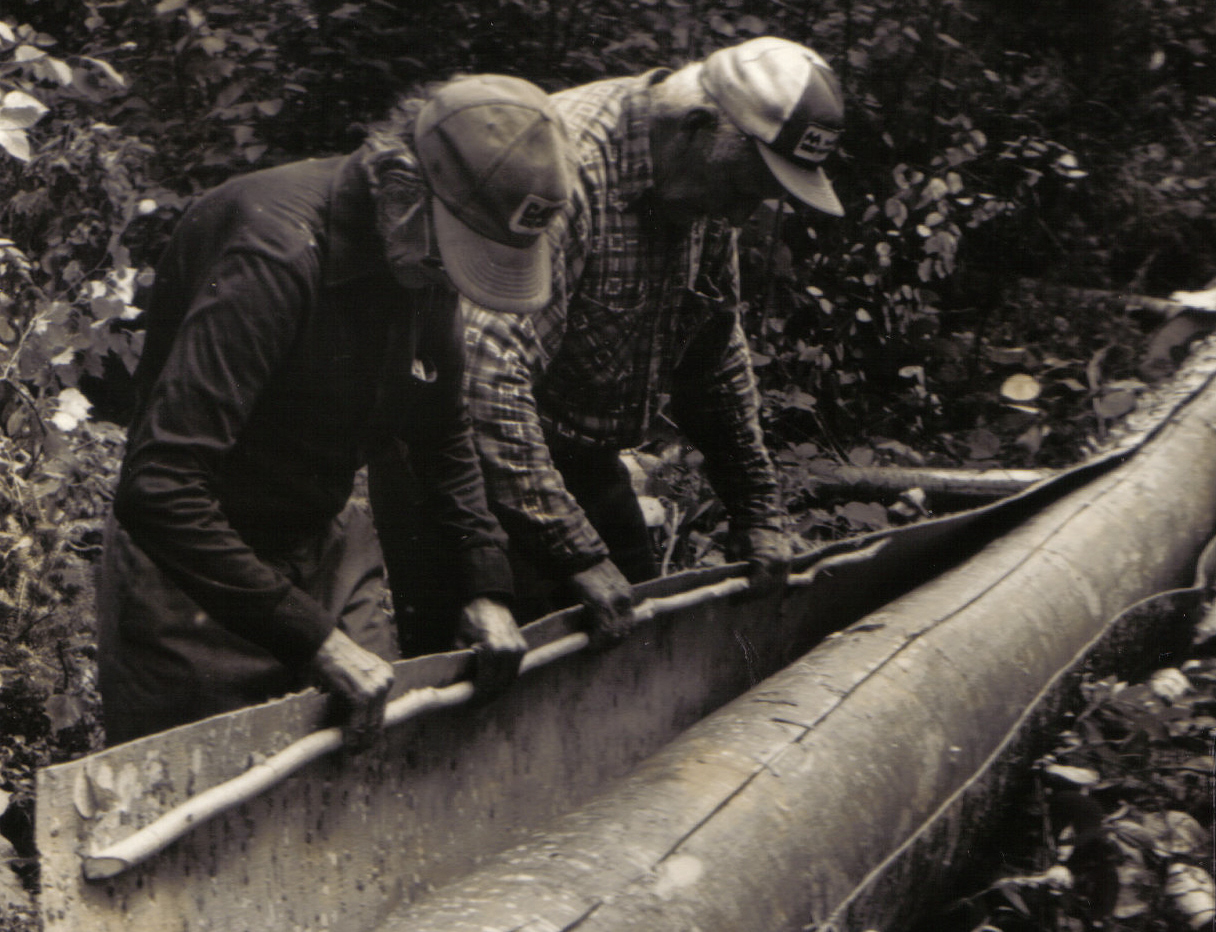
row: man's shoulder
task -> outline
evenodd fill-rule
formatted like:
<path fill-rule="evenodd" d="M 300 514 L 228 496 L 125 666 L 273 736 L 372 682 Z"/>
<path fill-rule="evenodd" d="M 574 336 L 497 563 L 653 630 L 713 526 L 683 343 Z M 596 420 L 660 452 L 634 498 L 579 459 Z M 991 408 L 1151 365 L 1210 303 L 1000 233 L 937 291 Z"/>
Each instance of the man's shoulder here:
<path fill-rule="evenodd" d="M 223 240 L 227 249 L 245 249 L 289 261 L 303 250 L 315 248 L 317 236 L 324 228 L 333 181 L 344 159 L 338 157 L 298 161 L 233 177 L 202 195 L 183 219 L 182 226 Z"/>
<path fill-rule="evenodd" d="M 564 122 L 571 137 L 577 141 L 579 137 L 587 133 L 607 133 L 612 131 L 620 121 L 628 98 L 644 85 L 638 77 L 621 77 L 604 79 L 570 88 L 551 95 L 551 101 Z"/>

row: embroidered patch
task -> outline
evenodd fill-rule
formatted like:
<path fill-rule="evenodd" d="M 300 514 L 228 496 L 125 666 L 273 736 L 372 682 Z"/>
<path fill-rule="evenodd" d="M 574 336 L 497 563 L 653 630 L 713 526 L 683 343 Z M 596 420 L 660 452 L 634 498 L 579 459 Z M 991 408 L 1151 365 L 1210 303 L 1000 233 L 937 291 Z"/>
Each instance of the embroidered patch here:
<path fill-rule="evenodd" d="M 520 234 L 535 235 L 545 228 L 562 205 L 562 201 L 551 201 L 534 194 L 529 194 L 520 204 L 511 218 L 508 225 L 511 231 Z"/>
<path fill-rule="evenodd" d="M 811 124 L 794 148 L 793 157 L 815 162 L 822 162 L 836 147 L 840 135 L 839 131 L 816 125 Z"/>

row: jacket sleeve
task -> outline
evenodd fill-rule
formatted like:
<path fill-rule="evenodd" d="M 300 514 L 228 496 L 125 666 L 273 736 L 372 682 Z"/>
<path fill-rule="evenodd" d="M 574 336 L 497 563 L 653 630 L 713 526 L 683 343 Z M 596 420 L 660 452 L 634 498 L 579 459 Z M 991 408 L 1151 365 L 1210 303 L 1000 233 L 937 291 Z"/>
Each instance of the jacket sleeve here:
<path fill-rule="evenodd" d="M 116 517 L 137 544 L 214 619 L 289 664 L 309 660 L 337 622 L 323 607 L 255 554 L 223 514 L 217 495 L 217 475 L 264 387 L 296 332 L 299 310 L 311 300 L 301 279 L 285 266 L 255 254 L 230 252 L 219 257 L 199 292 L 186 298 L 188 305 L 158 376 L 146 387 L 140 414 L 131 427 L 113 507 Z"/>
<path fill-rule="evenodd" d="M 410 405 L 409 457 L 435 510 L 444 543 L 457 560 L 458 590 L 466 602 L 481 595 L 506 600 L 513 595 L 513 581 L 506 549 L 506 535 L 488 507 L 482 472 L 473 444 L 470 418 L 463 394 L 465 356 L 463 316 L 456 301 L 445 296 L 441 299 L 442 309 L 436 308 L 426 315 L 414 370 L 434 362 L 436 367 L 435 386 L 426 403 Z M 413 371 L 407 379 L 416 383 L 427 378 L 425 371 Z"/>
<path fill-rule="evenodd" d="M 705 272 L 721 305 L 691 342 L 675 371 L 671 410 L 676 423 L 703 454 L 708 479 L 728 511 L 734 533 L 753 528 L 782 529 L 784 513 L 776 472 L 764 442 L 760 421 L 761 400 L 750 362 L 750 354 L 738 315 L 740 296 L 736 235 L 733 230 L 718 242 L 720 258 L 714 267 Z"/>

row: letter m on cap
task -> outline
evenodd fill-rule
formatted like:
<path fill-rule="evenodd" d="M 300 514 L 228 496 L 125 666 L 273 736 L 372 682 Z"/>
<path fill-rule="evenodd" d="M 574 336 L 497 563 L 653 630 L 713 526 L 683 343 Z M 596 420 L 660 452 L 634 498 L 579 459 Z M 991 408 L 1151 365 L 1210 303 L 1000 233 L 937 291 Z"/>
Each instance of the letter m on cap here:
<path fill-rule="evenodd" d="M 534 194 L 529 194 L 520 204 L 511 218 L 509 224 L 510 230 L 518 234 L 535 235 L 541 232 L 549 223 L 562 205 L 562 201 L 551 201 Z"/>
<path fill-rule="evenodd" d="M 823 161 L 836 147 L 840 134 L 837 130 L 815 124 L 810 124 L 795 147 L 793 154 L 795 158 L 818 163 Z"/>

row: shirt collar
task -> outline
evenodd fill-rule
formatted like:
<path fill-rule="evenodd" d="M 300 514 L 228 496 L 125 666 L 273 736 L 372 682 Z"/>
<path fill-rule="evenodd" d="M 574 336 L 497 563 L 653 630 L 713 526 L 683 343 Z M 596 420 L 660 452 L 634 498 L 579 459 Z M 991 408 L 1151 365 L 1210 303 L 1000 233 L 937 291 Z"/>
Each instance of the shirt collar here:
<path fill-rule="evenodd" d="M 650 143 L 651 105 L 650 88 L 671 73 L 670 69 L 656 68 L 639 76 L 622 102 L 622 118 L 619 124 L 624 128 L 619 143 L 617 198 L 618 206 L 624 208 L 632 205 L 654 185 L 654 171 Z"/>

